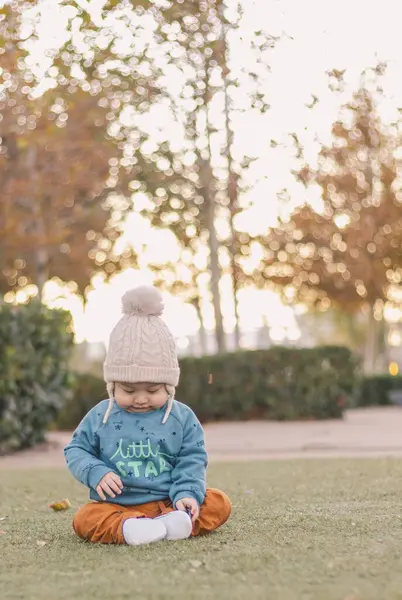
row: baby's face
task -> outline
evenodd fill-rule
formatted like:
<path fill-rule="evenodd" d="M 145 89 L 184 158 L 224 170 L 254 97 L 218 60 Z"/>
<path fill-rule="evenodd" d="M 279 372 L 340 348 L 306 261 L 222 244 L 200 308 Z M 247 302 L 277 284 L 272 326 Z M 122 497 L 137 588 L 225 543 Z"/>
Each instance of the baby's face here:
<path fill-rule="evenodd" d="M 129 412 L 139 413 L 152 411 L 162 407 L 166 402 L 168 398 L 168 393 L 164 384 L 148 383 L 115 383 L 115 400 L 118 405 Z"/>

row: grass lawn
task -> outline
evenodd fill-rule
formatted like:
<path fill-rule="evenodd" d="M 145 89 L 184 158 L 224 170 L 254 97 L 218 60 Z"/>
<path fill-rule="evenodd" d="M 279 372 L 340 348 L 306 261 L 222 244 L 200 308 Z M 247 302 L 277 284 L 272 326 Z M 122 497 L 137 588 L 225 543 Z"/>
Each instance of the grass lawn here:
<path fill-rule="evenodd" d="M 234 510 L 231 521 L 217 533 L 205 538 L 175 543 L 165 542 L 141 548 L 93 545 L 79 541 L 71 531 L 72 510 L 56 513 L 47 508 L 48 502 L 68 497 L 75 508 L 86 501 L 87 491 L 62 470 L 0 472 L 0 517 L 8 516 L 0 524 L 0 600 L 137 599 L 203 600 L 207 599 L 256 600 L 402 600 L 402 460 L 374 460 L 337 460 L 246 463 L 213 465 L 210 470 L 209 485 L 223 488 L 232 497 Z"/>

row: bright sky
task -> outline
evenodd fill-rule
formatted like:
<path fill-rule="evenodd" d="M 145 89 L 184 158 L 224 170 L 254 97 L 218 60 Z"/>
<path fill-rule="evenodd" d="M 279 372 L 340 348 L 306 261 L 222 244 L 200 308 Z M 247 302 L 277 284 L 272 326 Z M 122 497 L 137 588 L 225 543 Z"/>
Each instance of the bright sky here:
<path fill-rule="evenodd" d="M 284 32 L 291 38 L 278 43 L 271 56 L 272 71 L 267 82 L 267 95 L 271 108 L 264 116 L 255 111 L 241 116 L 235 124 L 237 148 L 246 155 L 258 156 L 250 173 L 252 207 L 240 225 L 253 232 L 273 224 L 278 210 L 277 193 L 284 188 L 288 189 L 296 203 L 303 200 L 302 191 L 289 174 L 293 164 L 288 133 L 296 132 L 304 143 L 307 158 L 313 161 L 319 148 L 314 135 L 327 142 L 331 124 L 336 115 L 341 99 L 328 91 L 326 70 L 347 68 L 347 83 L 355 89 L 361 70 L 383 59 L 391 61 L 387 83 L 387 93 L 396 97 L 382 106 L 384 117 L 393 116 L 398 100 L 402 100 L 400 83 L 402 72 L 402 39 L 399 32 L 402 13 L 401 0 L 384 0 L 380 3 L 363 0 L 328 2 L 315 0 L 246 0 L 243 28 L 245 38 L 248 30 L 258 30 L 264 22 L 274 36 Z M 146 268 L 147 259 L 156 260 L 161 257 L 173 260 L 176 252 L 173 236 L 166 232 L 153 231 L 140 216 L 132 214 L 126 223 L 125 237 L 136 240 L 136 245 L 148 244 L 147 255 L 142 257 L 144 268 L 137 272 L 129 271 L 115 277 L 109 286 L 95 280 L 94 291 L 90 293 L 85 314 L 79 301 L 67 293 L 66 300 L 56 299 L 61 290 L 51 281 L 46 288 L 46 299 L 50 305 L 62 305 L 70 308 L 74 316 L 77 341 L 106 342 L 111 329 L 120 315 L 120 297 L 129 287 L 152 282 L 152 275 Z M 242 329 L 251 329 L 260 325 L 265 314 L 272 326 L 271 335 L 280 341 L 288 330 L 294 339 L 298 334 L 292 310 L 282 306 L 278 298 L 271 292 L 246 291 L 239 294 Z M 181 300 L 166 297 L 165 319 L 177 337 L 197 332 L 197 322 L 193 307 L 182 305 Z M 225 276 L 221 284 L 225 327 L 231 331 L 234 324 L 230 280 Z M 213 328 L 213 311 L 205 293 L 204 312 L 207 328 Z M 45 0 L 52 14 L 52 26 L 44 24 L 44 30 L 60 36 L 54 17 L 54 3 Z M 317 95 L 321 100 L 312 112 L 304 105 L 311 101 L 311 94 Z M 271 138 L 284 145 L 273 149 L 269 146 Z M 175 130 L 166 120 L 165 126 L 170 128 L 170 136 L 174 142 Z M 244 52 L 240 46 L 233 51 Z"/>

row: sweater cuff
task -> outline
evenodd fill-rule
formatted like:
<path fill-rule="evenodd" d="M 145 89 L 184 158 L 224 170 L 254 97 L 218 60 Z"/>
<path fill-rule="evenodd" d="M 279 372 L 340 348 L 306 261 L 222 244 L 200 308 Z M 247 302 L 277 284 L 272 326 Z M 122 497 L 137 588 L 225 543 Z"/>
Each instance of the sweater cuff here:
<path fill-rule="evenodd" d="M 101 480 L 107 473 L 112 472 L 111 468 L 104 465 L 98 465 L 93 467 L 90 471 L 88 475 L 88 486 L 95 490 L 97 486 Z"/>

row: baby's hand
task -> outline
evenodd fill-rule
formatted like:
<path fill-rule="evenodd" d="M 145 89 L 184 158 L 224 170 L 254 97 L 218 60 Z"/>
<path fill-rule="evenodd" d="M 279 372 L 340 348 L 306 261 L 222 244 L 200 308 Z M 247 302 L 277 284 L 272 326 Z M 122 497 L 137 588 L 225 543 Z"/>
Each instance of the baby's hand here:
<path fill-rule="evenodd" d="M 177 510 L 186 511 L 186 508 L 190 508 L 191 510 L 192 521 L 195 522 L 199 515 L 200 510 L 198 504 L 196 500 L 192 498 L 183 498 L 176 503 L 176 508 Z"/>
<path fill-rule="evenodd" d="M 102 500 L 106 500 L 105 491 L 110 497 L 115 498 L 116 494 L 121 494 L 123 486 L 122 482 L 119 476 L 115 473 L 111 471 L 104 476 L 101 480 L 96 488 L 98 494 Z"/>

